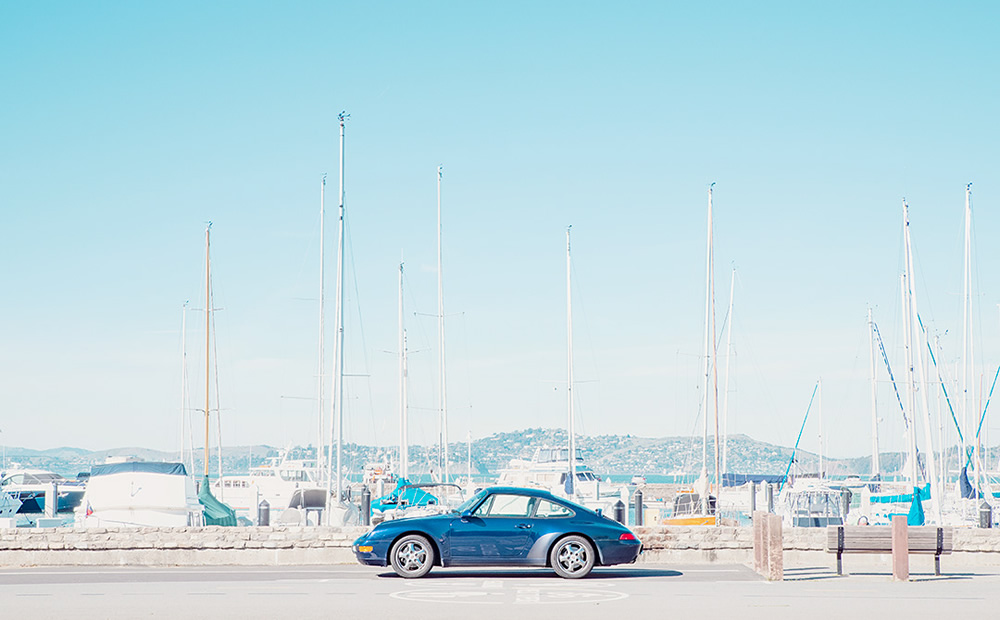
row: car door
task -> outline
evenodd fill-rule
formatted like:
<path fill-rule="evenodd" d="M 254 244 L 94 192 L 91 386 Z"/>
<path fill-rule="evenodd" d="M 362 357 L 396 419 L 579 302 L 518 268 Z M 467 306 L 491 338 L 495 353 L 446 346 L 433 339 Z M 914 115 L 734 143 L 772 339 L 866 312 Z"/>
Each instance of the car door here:
<path fill-rule="evenodd" d="M 527 555 L 537 537 L 530 518 L 536 499 L 532 496 L 509 493 L 490 494 L 470 515 L 453 520 L 450 535 L 451 563 L 468 565 L 521 564 L 527 562 Z"/>

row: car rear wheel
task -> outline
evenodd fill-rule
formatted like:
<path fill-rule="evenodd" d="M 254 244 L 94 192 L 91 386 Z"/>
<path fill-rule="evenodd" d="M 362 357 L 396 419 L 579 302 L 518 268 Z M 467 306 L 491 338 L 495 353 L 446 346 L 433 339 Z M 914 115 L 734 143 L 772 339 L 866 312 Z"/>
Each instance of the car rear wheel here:
<path fill-rule="evenodd" d="M 584 577 L 590 573 L 595 564 L 595 556 L 593 548 L 589 541 L 580 536 L 572 535 L 559 540 L 550 551 L 550 561 L 555 573 L 561 577 L 571 579 Z"/>
<path fill-rule="evenodd" d="M 433 566 L 435 557 L 433 546 L 424 536 L 414 534 L 405 536 L 397 541 L 393 546 L 390 553 L 390 559 L 393 570 L 403 578 L 419 578 L 425 576 Z"/>

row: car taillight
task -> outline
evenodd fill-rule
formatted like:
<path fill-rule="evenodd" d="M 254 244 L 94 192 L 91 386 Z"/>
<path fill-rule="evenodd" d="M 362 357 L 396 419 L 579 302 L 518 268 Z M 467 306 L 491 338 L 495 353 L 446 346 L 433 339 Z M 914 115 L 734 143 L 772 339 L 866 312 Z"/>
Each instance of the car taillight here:
<path fill-rule="evenodd" d="M 628 540 L 637 540 L 634 534 L 630 533 L 631 532 L 627 532 L 620 535 L 619 540 L 623 541 Z"/>

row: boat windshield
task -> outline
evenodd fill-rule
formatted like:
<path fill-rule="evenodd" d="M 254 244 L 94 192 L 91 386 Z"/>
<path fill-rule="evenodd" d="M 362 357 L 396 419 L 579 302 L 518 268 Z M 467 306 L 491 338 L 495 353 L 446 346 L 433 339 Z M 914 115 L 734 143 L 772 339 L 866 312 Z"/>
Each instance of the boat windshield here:
<path fill-rule="evenodd" d="M 471 509 L 479 503 L 487 494 L 487 490 L 483 489 L 475 494 L 456 508 L 455 511 L 461 514 Z"/>

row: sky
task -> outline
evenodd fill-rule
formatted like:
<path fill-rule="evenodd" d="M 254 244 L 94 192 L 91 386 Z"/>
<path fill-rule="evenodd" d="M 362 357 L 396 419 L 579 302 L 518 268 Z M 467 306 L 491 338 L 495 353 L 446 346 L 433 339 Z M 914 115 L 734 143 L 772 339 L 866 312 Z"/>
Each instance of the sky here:
<path fill-rule="evenodd" d="M 211 390 L 225 445 L 316 443 L 318 435 L 320 189 L 326 184 L 324 398 L 328 409 L 332 382 L 340 111 L 350 113 L 345 130 L 344 440 L 393 446 L 398 440 L 398 276 L 403 262 L 411 443 L 436 442 L 438 416 L 437 166 L 443 166 L 441 195 L 448 435 L 453 442 L 531 427 L 567 425 L 566 228 L 572 226 L 574 402 L 580 434 L 701 435 L 703 422 L 707 199 L 712 182 L 719 382 L 729 432 L 792 446 L 809 411 L 800 447 L 839 458 L 871 452 L 870 306 L 897 379 L 905 375 L 899 276 L 903 270 L 902 200 L 910 204 L 917 306 L 935 341 L 944 382 L 955 390 L 962 350 L 964 190 L 972 182 L 975 407 L 981 411 L 1000 357 L 1000 293 L 993 278 L 1000 256 L 989 239 L 998 226 L 1000 50 L 993 28 L 1000 13 L 996 3 L 626 2 L 622 3 L 6 2 L 0 12 L 0 442 L 23 447 L 180 447 L 184 417 L 200 423 L 205 384 L 204 241 L 211 221 L 214 336 Z M 880 361 L 877 405 L 882 450 L 904 450 L 901 414 Z M 946 407 L 931 387 L 932 414 Z M 736 270 L 731 322 L 728 318 L 732 270 Z"/>

